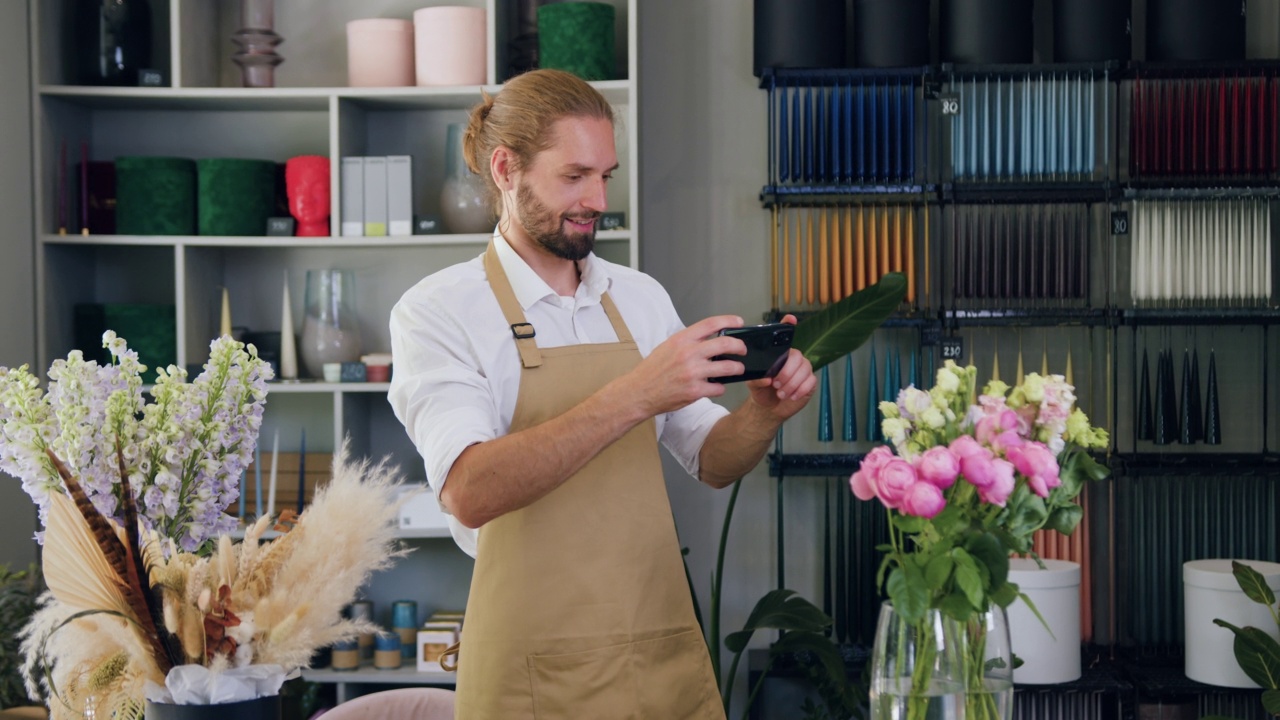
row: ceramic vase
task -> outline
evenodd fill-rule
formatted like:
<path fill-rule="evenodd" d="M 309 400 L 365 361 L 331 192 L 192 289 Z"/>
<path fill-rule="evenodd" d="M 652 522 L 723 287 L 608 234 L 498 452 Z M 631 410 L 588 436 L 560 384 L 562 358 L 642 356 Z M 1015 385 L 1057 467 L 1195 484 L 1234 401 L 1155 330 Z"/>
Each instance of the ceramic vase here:
<path fill-rule="evenodd" d="M 271 88 L 275 86 L 274 70 L 284 59 L 274 50 L 284 39 L 274 31 L 274 0 L 241 0 L 240 27 L 232 36 L 233 42 L 240 48 L 231 58 L 241 68 L 243 87 Z"/>

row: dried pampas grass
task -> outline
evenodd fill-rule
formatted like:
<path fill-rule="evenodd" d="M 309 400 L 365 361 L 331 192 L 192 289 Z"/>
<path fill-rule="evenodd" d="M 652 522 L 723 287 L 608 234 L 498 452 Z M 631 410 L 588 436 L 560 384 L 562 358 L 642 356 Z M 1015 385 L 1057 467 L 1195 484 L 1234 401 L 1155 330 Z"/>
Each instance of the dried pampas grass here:
<path fill-rule="evenodd" d="M 255 571 L 257 578 L 237 578 L 248 585 L 268 588 L 252 608 L 259 635 L 253 662 L 279 664 L 287 668 L 305 667 L 316 649 L 372 629 L 366 625 L 341 619 L 341 613 L 373 573 L 389 567 L 408 552 L 395 538 L 400 504 L 400 478 L 389 462 L 351 461 L 346 445 L 334 457 L 330 483 L 319 491 L 294 529 L 274 542 L 280 546 L 263 550 Z"/>

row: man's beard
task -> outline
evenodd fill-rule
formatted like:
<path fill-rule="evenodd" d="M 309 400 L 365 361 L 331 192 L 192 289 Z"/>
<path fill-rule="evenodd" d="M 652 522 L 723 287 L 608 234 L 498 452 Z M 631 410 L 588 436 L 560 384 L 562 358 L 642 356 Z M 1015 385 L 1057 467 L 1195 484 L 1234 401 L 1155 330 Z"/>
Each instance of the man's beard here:
<path fill-rule="evenodd" d="M 525 231 L 535 243 L 560 258 L 573 261 L 581 260 L 591 253 L 594 247 L 595 235 L 595 221 L 599 219 L 600 213 L 588 213 L 572 216 L 557 215 L 549 210 L 536 196 L 528 184 L 522 182 L 517 190 L 517 210 Z M 564 224 L 566 217 L 571 217 L 576 221 L 592 221 L 593 225 L 587 233 L 579 233 L 566 230 Z"/>

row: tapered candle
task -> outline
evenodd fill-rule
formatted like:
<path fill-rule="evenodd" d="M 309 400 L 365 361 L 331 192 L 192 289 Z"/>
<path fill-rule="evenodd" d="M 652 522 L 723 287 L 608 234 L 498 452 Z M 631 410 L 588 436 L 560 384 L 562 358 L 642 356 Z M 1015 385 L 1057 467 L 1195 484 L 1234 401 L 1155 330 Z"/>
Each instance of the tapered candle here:
<path fill-rule="evenodd" d="M 818 266 L 818 301 L 823 305 L 830 303 L 829 262 L 827 209 L 823 207 L 819 211 L 818 225 L 819 223 Z"/>
<path fill-rule="evenodd" d="M 829 375 L 829 366 L 823 366 L 820 371 L 820 399 L 818 435 L 818 442 L 829 442 L 833 440 L 833 416 Z"/>
<path fill-rule="evenodd" d="M 58 216 L 59 234 L 65 235 L 67 231 L 68 219 L 68 193 L 67 184 L 68 180 L 67 165 L 67 143 L 65 139 L 61 142 L 58 172 Z"/>
<path fill-rule="evenodd" d="M 244 524 L 246 505 L 245 495 L 247 490 L 247 472 L 242 472 L 241 476 L 239 480 L 238 517 L 242 525 Z"/>
<path fill-rule="evenodd" d="M 87 178 L 88 156 L 88 147 L 87 142 L 82 142 L 81 155 L 81 235 L 89 235 L 88 218 L 88 201 Z"/>
<path fill-rule="evenodd" d="M 805 303 L 812 305 L 816 302 L 815 275 L 814 241 L 813 226 L 813 208 L 809 208 L 806 214 L 806 227 L 805 258 L 803 272 L 805 276 Z"/>
<path fill-rule="evenodd" d="M 306 445 L 306 431 L 304 426 L 301 433 L 299 456 L 299 479 L 297 505 L 297 511 L 300 515 L 304 510 L 305 489 L 305 467 Z"/>
<path fill-rule="evenodd" d="M 783 306 L 791 306 L 790 247 L 790 222 L 784 209 L 782 215 L 782 242 L 781 253 L 782 275 L 781 281 L 782 285 L 781 293 Z"/>
<path fill-rule="evenodd" d="M 831 287 L 830 298 L 832 302 L 842 299 L 845 294 L 841 285 L 842 268 L 840 230 L 840 220 L 841 212 L 838 206 L 832 209 L 831 218 L 830 236 L 831 258 L 830 264 L 831 274 Z"/>
<path fill-rule="evenodd" d="M 870 355 L 869 373 L 866 438 L 869 442 L 879 440 L 879 424 L 877 416 L 879 399 L 878 388 L 878 379 L 875 348 L 873 343 Z"/>
<path fill-rule="evenodd" d="M 291 309 L 287 269 L 284 274 L 283 298 L 281 326 L 281 339 L 279 365 L 279 374 L 281 379 L 296 379 L 298 375 L 296 349 Z"/>
<path fill-rule="evenodd" d="M 914 305 L 916 299 L 914 241 L 915 236 L 914 227 L 914 207 L 908 207 L 906 214 L 906 235 L 904 239 L 906 255 L 905 260 L 905 270 L 907 282 L 907 289 L 905 298 L 908 303 Z"/>
<path fill-rule="evenodd" d="M 779 284 L 777 259 L 778 255 L 778 233 L 779 211 L 778 207 L 774 206 L 771 210 L 771 258 L 775 259 L 771 266 L 772 307 L 776 308 L 780 307 L 779 300 Z"/>
<path fill-rule="evenodd" d="M 269 479 L 268 511 L 273 517 L 275 513 L 278 463 L 279 453 L 279 430 L 277 429 L 274 434 Z"/>
<path fill-rule="evenodd" d="M 844 402 L 842 416 L 842 440 L 846 442 L 855 441 L 857 433 L 854 378 L 852 364 L 852 354 L 846 355 L 845 372 Z"/>
<path fill-rule="evenodd" d="M 843 294 L 846 296 L 855 292 L 853 279 L 854 265 L 852 232 L 853 212 L 852 207 L 846 207 L 844 211 L 843 242 L 842 258 L 843 264 Z"/>
<path fill-rule="evenodd" d="M 261 474 L 258 470 L 260 463 L 260 455 L 257 454 L 257 448 L 255 448 L 255 518 L 260 518 L 263 514 L 263 500 Z"/>
<path fill-rule="evenodd" d="M 232 327 L 229 296 L 229 292 L 227 288 L 223 286 L 222 290 L 220 328 L 220 336 L 229 338 L 232 334 Z"/>

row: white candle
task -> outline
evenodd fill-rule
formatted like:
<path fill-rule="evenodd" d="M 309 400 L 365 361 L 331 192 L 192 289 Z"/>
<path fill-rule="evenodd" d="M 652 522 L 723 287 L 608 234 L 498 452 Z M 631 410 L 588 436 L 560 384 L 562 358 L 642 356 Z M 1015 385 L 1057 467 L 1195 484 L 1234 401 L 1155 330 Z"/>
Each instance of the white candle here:
<path fill-rule="evenodd" d="M 288 274 L 286 269 L 284 276 L 284 281 L 279 366 L 281 379 L 294 379 L 298 378 L 296 347 L 291 313 L 290 298 L 288 283 Z"/>
<path fill-rule="evenodd" d="M 277 478 L 279 435 L 278 429 L 277 429 L 274 436 L 269 479 L 268 504 L 268 512 L 273 518 L 275 513 Z"/>
<path fill-rule="evenodd" d="M 232 328 L 228 288 L 222 287 L 222 294 L 221 318 L 220 331 L 220 336 L 228 337 L 232 335 Z"/>

